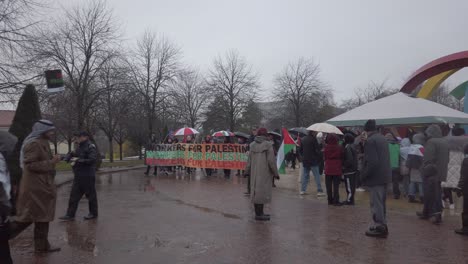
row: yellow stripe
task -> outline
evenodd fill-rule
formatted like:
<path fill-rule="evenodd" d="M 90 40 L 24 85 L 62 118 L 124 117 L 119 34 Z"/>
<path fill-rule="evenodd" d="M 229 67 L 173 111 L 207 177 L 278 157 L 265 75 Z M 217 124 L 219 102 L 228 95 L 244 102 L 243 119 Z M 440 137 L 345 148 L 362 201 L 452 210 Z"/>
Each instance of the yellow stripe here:
<path fill-rule="evenodd" d="M 417 95 L 417 97 L 426 99 L 431 97 L 433 93 L 440 85 L 443 82 L 449 77 L 460 69 L 459 67 L 459 69 L 455 69 L 444 72 L 434 76 L 427 80 Z"/>

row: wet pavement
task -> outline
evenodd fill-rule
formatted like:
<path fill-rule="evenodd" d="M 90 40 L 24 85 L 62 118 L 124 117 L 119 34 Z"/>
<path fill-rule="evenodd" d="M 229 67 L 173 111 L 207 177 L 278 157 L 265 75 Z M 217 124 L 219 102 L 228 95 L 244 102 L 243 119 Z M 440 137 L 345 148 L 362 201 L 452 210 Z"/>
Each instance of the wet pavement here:
<path fill-rule="evenodd" d="M 245 190 L 245 179 L 233 176 L 230 180 L 224 179 L 221 172 L 219 177 L 206 178 L 200 173 L 189 177 L 183 173 L 168 176 L 144 177 L 142 169 L 99 176 L 97 185 L 100 214 L 99 220 L 88 222 L 81 219 L 87 214 L 87 202 L 84 198 L 80 204 L 76 221 L 67 223 L 57 221 L 51 222 L 50 243 L 62 247 L 62 252 L 45 255 L 34 255 L 32 248 L 32 228 L 28 229 L 12 242 L 14 263 L 45 263 L 50 264 L 77 263 L 217 263 L 415 263 L 468 263 L 468 237 L 456 236 L 452 230 L 459 227 L 461 220 L 456 211 L 447 214 L 441 227 L 416 219 L 413 211 L 421 205 L 410 205 L 402 201 L 389 201 L 390 207 L 388 214 L 390 236 L 386 239 L 367 238 L 363 234 L 369 224 L 369 211 L 365 193 L 359 193 L 357 207 L 329 207 L 324 199 L 318 199 L 312 194 L 300 198 L 295 189 L 298 183 L 297 173 L 283 176 L 273 194 L 273 203 L 265 209 L 273 216 L 270 222 L 257 222 L 253 220 L 253 209 L 248 198 L 242 195 Z M 59 189 L 56 217 L 65 213 L 70 189 L 69 183 Z"/>

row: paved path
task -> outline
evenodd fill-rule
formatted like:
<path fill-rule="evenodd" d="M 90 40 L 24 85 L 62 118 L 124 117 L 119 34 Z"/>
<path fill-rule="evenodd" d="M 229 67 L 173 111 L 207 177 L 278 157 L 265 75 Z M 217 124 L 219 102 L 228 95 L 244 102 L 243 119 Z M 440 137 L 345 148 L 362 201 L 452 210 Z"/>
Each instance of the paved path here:
<path fill-rule="evenodd" d="M 400 210 L 397 205 L 389 213 L 390 235 L 388 239 L 367 238 L 362 234 L 368 226 L 369 212 L 365 198 L 355 207 L 329 207 L 323 199 L 319 200 L 313 196 L 300 197 L 296 191 L 280 188 L 274 189 L 273 202 L 266 210 L 272 214 L 272 222 L 260 223 L 253 220 L 251 204 L 242 194 L 245 188 L 244 179 L 235 177 L 229 181 L 220 177 L 206 178 L 199 174 L 189 177 L 183 174 L 155 177 L 144 177 L 141 170 L 100 175 L 97 185 L 100 210 L 100 219 L 88 223 L 80 218 L 87 214 L 87 204 L 85 200 L 80 205 L 76 221 L 71 223 L 52 222 L 50 240 L 54 244 L 62 247 L 62 252 L 39 257 L 32 253 L 32 230 L 28 229 L 12 243 L 15 263 L 46 263 L 50 264 L 77 263 L 135 263 L 266 263 L 431 263 L 468 263 L 468 238 L 455 235 L 452 230 L 460 225 L 459 217 L 446 217 L 442 226 L 435 226 L 426 221 L 417 220 L 409 209 Z M 58 190 L 57 215 L 61 215 L 65 212 L 70 188 L 68 184 Z M 293 175 L 283 177 L 282 182 L 297 182 L 297 178 Z"/>

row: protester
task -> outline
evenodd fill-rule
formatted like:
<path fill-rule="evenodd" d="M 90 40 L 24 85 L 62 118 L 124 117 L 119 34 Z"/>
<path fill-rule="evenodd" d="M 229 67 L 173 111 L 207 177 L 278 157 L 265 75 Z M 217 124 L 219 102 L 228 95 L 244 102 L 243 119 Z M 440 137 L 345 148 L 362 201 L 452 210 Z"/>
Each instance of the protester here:
<path fill-rule="evenodd" d="M 449 148 L 447 140 L 442 137 L 442 131 L 440 127 L 436 125 L 432 125 L 427 128 L 425 132 L 427 139 L 424 149 L 424 155 L 422 172 L 424 192 L 424 208 L 422 212 L 416 212 L 420 219 L 428 219 L 433 218 L 432 222 L 439 225 L 442 221 L 442 217 L 441 182 L 447 180 L 447 174 L 449 158 Z"/>
<path fill-rule="evenodd" d="M 399 162 L 400 168 L 399 167 L 400 172 L 400 176 L 402 184 L 402 188 L 404 196 L 407 197 L 409 192 L 409 184 L 410 180 L 409 169 L 406 164 L 408 158 L 408 154 L 411 148 L 411 142 L 409 138 L 404 138 L 400 143 L 400 149 L 399 158 L 400 158 Z"/>
<path fill-rule="evenodd" d="M 193 136 L 189 135 L 184 138 L 184 142 L 182 143 L 189 144 L 193 144 L 194 142 Z M 185 167 L 186 173 L 189 175 L 191 175 L 194 170 L 194 168 L 189 167 Z"/>
<path fill-rule="evenodd" d="M 231 174 L 231 170 L 229 169 L 225 169 L 223 170 L 225 179 L 230 179 Z M 226 144 L 230 144 L 231 142 L 231 141 L 230 137 L 224 137 L 224 142 L 222 143 Z"/>
<path fill-rule="evenodd" d="M 285 159 L 287 163 L 287 164 L 291 163 L 291 167 L 294 171 L 295 170 L 296 164 L 296 160 L 297 158 L 296 149 L 294 148 L 286 154 Z"/>
<path fill-rule="evenodd" d="M 58 219 L 65 221 L 70 221 L 74 220 L 78 205 L 78 204 L 84 194 L 88 200 L 89 208 L 89 214 L 83 218 L 86 220 L 90 220 L 98 218 L 98 205 L 95 184 L 95 176 L 97 155 L 96 146 L 89 140 L 90 136 L 87 132 L 84 131 L 77 134 L 78 148 L 67 157 L 67 161 L 70 162 L 73 168 L 74 178 L 70 195 L 68 209 L 66 215 Z"/>
<path fill-rule="evenodd" d="M 315 132 L 309 130 L 309 134 L 302 140 L 299 152 L 302 162 L 303 167 L 303 171 L 301 177 L 301 189 L 300 194 L 305 196 L 310 177 L 310 171 L 314 174 L 315 181 L 317 188 L 317 196 L 321 197 L 325 195 L 322 188 L 321 183 L 321 175 L 319 171 L 319 167 L 321 159 L 321 150 L 315 135 Z"/>
<path fill-rule="evenodd" d="M 10 192 L 11 190 L 11 185 L 9 169 L 7 163 L 7 161 L 12 153 L 17 142 L 17 138 L 8 132 L 0 131 L 0 263 L 11 264 L 13 263 L 11 257 L 9 243 L 9 234 L 10 230 L 9 223 L 9 219 L 11 212 L 12 208 Z"/>
<path fill-rule="evenodd" d="M 364 148 L 364 165 L 361 177 L 363 186 L 367 186 L 370 194 L 370 205 L 373 222 L 373 224 L 366 233 L 367 236 L 376 237 L 387 237 L 388 231 L 386 216 L 386 204 L 387 186 L 391 181 L 392 172 L 390 164 L 389 145 L 384 136 L 378 133 L 375 120 L 368 120 L 365 125 L 365 131 L 368 133 L 366 142 Z"/>
<path fill-rule="evenodd" d="M 276 161 L 272 144 L 268 139 L 268 134 L 266 128 L 260 128 L 253 143 L 250 144 L 250 150 L 247 164 L 244 172 L 251 177 L 251 200 L 254 205 L 255 211 L 255 219 L 259 221 L 269 221 L 271 216 L 264 214 L 264 204 L 271 202 L 272 190 L 271 182 L 273 177 L 279 179 L 278 171 L 276 165 Z"/>
<path fill-rule="evenodd" d="M 400 161 L 400 146 L 398 142 L 395 138 L 391 133 L 388 133 L 384 136 L 387 140 L 389 146 L 390 162 L 392 170 L 392 187 L 393 195 L 394 199 L 400 199 L 401 195 L 400 186 L 401 179 L 400 170 L 399 159 Z"/>
<path fill-rule="evenodd" d="M 323 156 L 324 140 L 324 135 L 322 132 L 318 132 L 320 133 L 317 133 L 316 138 L 317 139 L 319 152 L 317 153 L 319 154 L 318 159 L 319 175 L 323 175 L 324 169 L 324 160 Z"/>
<path fill-rule="evenodd" d="M 460 177 L 456 191 L 458 196 L 463 196 L 463 201 L 462 224 L 462 228 L 460 229 L 455 230 L 455 233 L 462 235 L 468 236 L 468 144 L 464 146 L 464 157 L 463 162 L 461 168 Z"/>
<path fill-rule="evenodd" d="M 343 156 L 343 150 L 338 141 L 338 137 L 334 134 L 328 134 L 325 141 L 324 155 L 325 165 L 325 175 L 328 203 L 330 205 L 341 206 L 342 204 L 339 197 L 339 187 L 341 179 L 342 174 Z"/>
<path fill-rule="evenodd" d="M 449 145 L 449 161 L 447 175 L 447 179 L 441 183 L 443 191 L 443 206 L 445 201 L 449 203 L 449 208 L 453 210 L 455 207 L 452 192 L 457 188 L 460 176 L 461 165 L 463 161 L 464 157 L 463 147 L 468 143 L 468 137 L 464 137 L 464 129 L 459 127 L 455 127 L 452 131 L 452 136 L 447 136 L 446 138 Z"/>
<path fill-rule="evenodd" d="M 212 144 L 213 142 L 213 140 L 211 136 L 209 135 L 207 135 L 204 140 L 203 143 L 206 144 Z M 209 177 L 211 177 L 213 172 L 213 169 L 211 168 L 205 168 L 206 175 Z"/>
<path fill-rule="evenodd" d="M 367 132 L 363 131 L 356 137 L 355 142 L 356 149 L 358 160 L 358 175 L 356 178 L 356 191 L 359 192 L 364 192 L 365 190 L 366 189 L 362 188 L 361 177 L 359 176 L 363 169 L 364 165 L 364 146 L 365 142 L 367 139 Z"/>
<path fill-rule="evenodd" d="M 423 163 L 425 137 L 423 133 L 413 135 L 413 144 L 411 144 L 406 163 L 407 168 L 410 170 L 410 181 L 408 198 L 410 203 L 416 203 L 416 190 L 420 191 L 419 192 L 419 198 L 421 203 L 423 203 L 424 199 L 423 183 L 422 182 L 421 170 Z"/>
<path fill-rule="evenodd" d="M 257 135 L 257 127 L 253 127 L 251 131 L 251 134 L 247 143 L 250 147 L 250 144 L 254 142 Z M 251 188 L 251 182 L 250 175 L 246 174 L 245 173 L 245 177 L 247 177 L 247 190 L 244 194 L 244 195 L 249 196 L 251 192 L 250 186 Z"/>
<path fill-rule="evenodd" d="M 358 174 L 358 159 L 354 144 L 355 140 L 354 135 L 347 133 L 344 137 L 345 149 L 344 149 L 343 172 L 346 189 L 347 194 L 347 198 L 345 202 L 346 205 L 354 205 L 354 199 L 356 188 L 356 178 Z"/>
<path fill-rule="evenodd" d="M 34 242 L 35 252 L 44 253 L 60 251 L 60 248 L 51 246 L 48 241 L 49 223 L 54 220 L 56 201 L 56 187 L 54 181 L 56 164 L 60 162 L 60 157 L 57 155 L 53 156 L 50 148 L 49 141 L 55 136 L 55 128 L 52 122 L 45 120 L 40 120 L 33 125 L 32 131 L 23 142 L 20 154 L 20 165 L 23 169 L 23 173 L 20 185 L 17 203 L 17 213 L 15 222 L 11 223 L 11 228 L 10 239 L 15 237 L 34 222 Z"/>

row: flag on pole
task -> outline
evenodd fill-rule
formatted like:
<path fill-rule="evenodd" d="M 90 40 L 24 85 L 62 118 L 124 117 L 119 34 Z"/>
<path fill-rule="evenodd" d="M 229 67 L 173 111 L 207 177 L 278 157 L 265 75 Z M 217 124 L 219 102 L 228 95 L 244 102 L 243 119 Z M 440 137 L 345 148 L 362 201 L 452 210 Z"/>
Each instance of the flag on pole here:
<path fill-rule="evenodd" d="M 288 131 L 286 128 L 282 128 L 282 132 L 283 140 L 277 155 L 277 167 L 280 174 L 284 174 L 287 172 L 285 171 L 286 163 L 285 158 L 288 153 L 292 150 L 293 150 L 296 145 L 295 141 L 293 140 Z"/>

